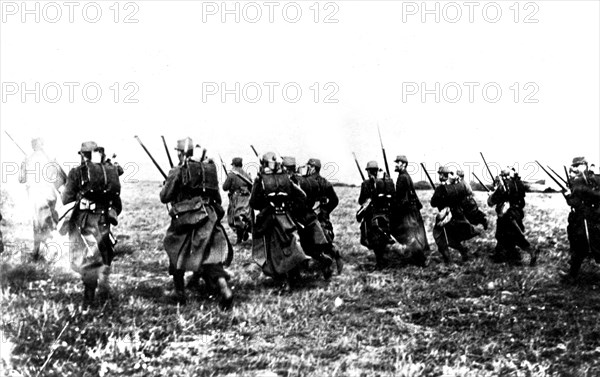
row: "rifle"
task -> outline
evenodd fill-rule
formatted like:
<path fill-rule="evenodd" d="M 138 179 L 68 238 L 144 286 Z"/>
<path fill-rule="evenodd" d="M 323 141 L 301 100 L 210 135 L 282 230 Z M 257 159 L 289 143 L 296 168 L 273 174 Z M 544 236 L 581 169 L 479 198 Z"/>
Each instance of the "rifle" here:
<path fill-rule="evenodd" d="M 27 156 L 27 154 L 19 145 L 5 129 L 6 136 L 7 135 L 11 140 L 23 154 L 23 155 Z"/>
<path fill-rule="evenodd" d="M 173 168 L 174 167 L 172 159 L 168 149 L 167 144 L 165 140 L 164 136 L 161 135 L 161 136 L 165 150 L 165 151 L 167 155 L 170 167 L 171 168 Z"/>
<path fill-rule="evenodd" d="M 225 164 L 220 154 L 219 153 L 219 158 L 221 162 L 222 167 L 225 173 L 225 175 L 228 175 L 228 172 Z"/>
<path fill-rule="evenodd" d="M 156 167 L 164 178 L 166 181 L 167 177 L 167 176 L 160 166 L 153 157 L 152 155 L 145 146 L 139 137 L 136 134 L 135 138 L 147 154 Z"/>
<path fill-rule="evenodd" d="M 568 190 L 551 174 L 536 160 L 537 161 L 535 161 L 546 174 L 561 188 L 563 194 L 564 196 L 564 192 Z"/>
<path fill-rule="evenodd" d="M 566 179 L 567 187 L 568 188 L 570 189 L 571 187 L 570 181 L 570 177 L 568 173 L 567 167 L 563 165 L 564 170 Z"/>
<path fill-rule="evenodd" d="M 378 127 L 377 125 L 378 130 L 379 138 L 383 156 L 385 166 L 388 177 L 391 177 L 390 171 L 388 163 L 385 149 L 383 145 L 380 129 L 378 124 Z"/>
<path fill-rule="evenodd" d="M 564 180 L 565 179 L 561 176 L 549 166 L 547 164 L 547 168 L 566 185 L 569 186 L 568 182 Z"/>
<path fill-rule="evenodd" d="M 363 171 L 361 169 L 360 165 L 358 161 L 355 153 L 353 152 L 352 152 L 354 159 L 355 162 L 358 170 L 359 170 L 359 173 L 361 176 L 362 181 L 365 181 L 365 177 Z"/>
<path fill-rule="evenodd" d="M 254 146 L 252 145 L 250 145 L 250 146 L 254 153 L 256 157 L 260 159 L 259 154 L 256 150 Z"/>
<path fill-rule="evenodd" d="M 473 175 L 479 183 L 480 185 L 484 187 L 487 192 L 491 192 L 490 191 L 485 184 L 481 181 L 477 175 L 474 172 L 472 173 Z"/>
<path fill-rule="evenodd" d="M 435 189 L 435 185 L 433 181 L 425 167 L 424 163 L 420 163 L 420 164 L 424 171 L 431 185 L 432 189 L 436 190 Z"/>
<path fill-rule="evenodd" d="M 485 158 L 482 153 L 481 151 L 480 154 L 483 160 L 488 172 L 489 173 L 492 180 L 493 183 L 495 180 L 490 168 L 489 167 Z M 499 176 L 499 182 L 502 186 L 505 191 L 507 191 L 505 186 L 504 183 L 502 176 Z"/>

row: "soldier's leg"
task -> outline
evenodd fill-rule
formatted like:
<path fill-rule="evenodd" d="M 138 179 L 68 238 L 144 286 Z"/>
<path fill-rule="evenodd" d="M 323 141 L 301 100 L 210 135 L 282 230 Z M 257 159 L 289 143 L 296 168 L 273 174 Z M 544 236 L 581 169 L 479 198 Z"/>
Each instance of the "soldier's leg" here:
<path fill-rule="evenodd" d="M 233 301 L 233 293 L 230 288 L 228 282 L 230 278 L 229 274 L 224 270 L 223 265 L 219 263 L 220 264 L 206 264 L 202 266 L 201 273 L 202 277 L 210 288 L 219 293 L 221 297 L 219 304 L 222 310 L 227 310 L 231 308 Z"/>
<path fill-rule="evenodd" d="M 41 238 L 42 238 L 40 229 L 36 226 L 34 224 L 33 235 L 33 241 L 34 241 L 32 254 L 31 257 L 34 261 L 38 261 L 41 257 L 40 249 L 41 247 Z"/>
<path fill-rule="evenodd" d="M 442 227 L 435 226 L 433 231 L 434 239 L 436 243 L 438 250 L 441 255 L 443 260 L 446 264 L 450 263 L 450 259 L 448 249 L 449 247 L 447 234 L 445 229 Z"/>
<path fill-rule="evenodd" d="M 184 285 L 184 280 L 185 270 L 178 270 L 173 268 L 172 273 L 174 285 L 174 291 L 170 298 L 173 303 L 182 305 L 186 305 L 186 297 L 184 289 L 185 283 Z"/>

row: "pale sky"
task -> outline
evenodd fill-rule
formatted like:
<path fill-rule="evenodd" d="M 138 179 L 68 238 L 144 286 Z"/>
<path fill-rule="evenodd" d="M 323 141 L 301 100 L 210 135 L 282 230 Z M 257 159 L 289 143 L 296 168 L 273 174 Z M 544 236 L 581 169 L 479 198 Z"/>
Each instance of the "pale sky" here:
<path fill-rule="evenodd" d="M 242 156 L 247 163 L 255 160 L 249 145 L 254 144 L 261 153 L 270 150 L 286 155 L 295 155 L 300 163 L 313 156 L 330 163 L 326 175 L 341 182 L 360 183 L 351 152 L 356 152 L 362 166 L 374 158 L 383 166 L 376 125 L 380 125 L 391 168 L 396 154 L 406 154 L 411 162 L 425 162 L 432 171 L 436 162 L 479 163 L 477 173 L 483 170 L 478 152 L 483 151 L 489 161 L 503 166 L 517 164 L 525 179 L 546 178 L 543 172 L 534 173 L 535 158 L 558 169 L 580 154 L 600 164 L 600 7 L 598 1 L 544 1 L 521 3 L 517 22 L 513 2 L 497 2 L 503 13 L 497 23 L 486 21 L 481 11 L 488 2 L 478 3 L 472 24 L 465 6 L 460 21 L 453 23 L 446 21 L 454 16 L 448 2 L 440 2 L 440 21 L 407 13 L 422 3 L 383 1 L 340 1 L 320 4 L 319 22 L 314 23 L 314 2 L 297 2 L 303 14 L 297 23 L 285 21 L 281 10 L 288 2 L 277 3 L 272 24 L 263 1 L 255 3 L 264 13 L 256 24 L 246 21 L 255 13 L 241 13 L 246 2 L 240 2 L 240 23 L 230 15 L 223 24 L 219 14 L 208 14 L 222 2 L 166 1 L 138 1 L 126 9 L 120 9 L 118 24 L 113 21 L 112 2 L 98 2 L 103 12 L 100 21 L 92 23 L 82 18 L 81 6 L 74 11 L 74 23 L 69 22 L 66 7 L 58 23 L 45 21 L 42 7 L 39 24 L 30 15 L 23 24 L 20 13 L 2 2 L 3 19 L 0 28 L 0 74 L 4 92 L 0 103 L 1 155 L 3 166 L 22 157 L 3 132 L 7 130 L 29 151 L 30 137 L 45 136 L 47 150 L 61 161 L 77 161 L 80 142 L 95 139 L 122 163 L 139 163 L 138 179 L 162 179 L 133 137 L 139 135 L 167 172 L 169 166 L 159 137 L 164 134 L 172 149 L 179 138 L 189 136 L 208 149 L 209 156 L 222 155 L 228 166 L 233 156 Z M 69 103 L 67 86 L 62 85 L 63 97 L 55 104 L 43 97 L 37 104 L 33 95 L 6 94 L 23 81 L 29 89 L 51 83 L 77 82 L 73 103 Z M 203 84 L 225 82 L 228 89 L 258 82 L 264 97 L 252 104 L 253 91 L 236 103 L 232 94 L 222 103 L 220 94 L 203 96 Z M 456 82 L 464 93 L 456 104 L 452 90 L 436 104 L 434 96 L 406 95 L 407 85 L 424 83 L 429 90 L 437 84 L 451 90 Z M 87 103 L 80 92 L 85 83 L 97 83 L 103 91 L 98 103 Z M 287 83 L 296 83 L 303 91 L 298 103 L 287 103 L 280 90 Z M 500 87 L 503 93 L 497 103 L 487 103 L 480 88 L 490 83 Z M 133 87 L 123 88 L 128 81 L 137 86 L 136 103 L 122 103 Z M 113 102 L 113 83 L 120 82 L 119 103 Z M 270 104 L 266 82 L 278 83 Z M 134 11 L 138 23 L 124 23 L 122 18 Z M 324 97 L 335 90 L 336 103 L 324 103 Z M 473 104 L 469 99 L 467 82 L 474 83 Z M 314 103 L 315 83 L 319 83 L 319 103 Z M 519 83 L 519 103 L 514 103 L 515 83 Z M 339 23 L 323 23 L 328 14 Z M 524 103 L 527 94 L 539 103 Z M 527 15 L 538 23 L 524 23 Z M 51 8 L 45 18 L 54 18 Z M 426 179 L 417 172 L 415 180 Z"/>

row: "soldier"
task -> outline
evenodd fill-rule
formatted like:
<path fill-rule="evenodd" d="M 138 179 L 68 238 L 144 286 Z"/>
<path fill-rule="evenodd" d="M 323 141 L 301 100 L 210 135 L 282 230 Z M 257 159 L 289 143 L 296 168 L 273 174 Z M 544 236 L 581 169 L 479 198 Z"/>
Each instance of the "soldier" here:
<path fill-rule="evenodd" d="M 318 262 L 321 268 L 325 279 L 327 280 L 331 277 L 333 260 L 330 256 L 332 246 L 328 241 L 314 210 L 314 203 L 310 198 L 316 196 L 315 192 L 318 188 L 316 180 L 296 174 L 296 161 L 294 157 L 282 157 L 283 170 L 289 175 L 291 181 L 299 186 L 306 195 L 306 199 L 292 202 L 291 214 L 298 227 L 298 232 L 301 246 L 306 254 Z"/>
<path fill-rule="evenodd" d="M 572 160 L 570 185 L 571 189 L 565 193 L 565 197 L 571 208 L 568 219 L 567 231 L 570 244 L 571 261 L 569 273 L 561 273 L 567 282 L 573 282 L 578 275 L 583 260 L 588 256 L 593 257 L 596 263 L 600 263 L 600 177 L 590 172 L 587 168 L 587 160 L 583 157 L 577 157 Z"/>
<path fill-rule="evenodd" d="M 308 178 L 316 183 L 315 189 L 307 193 L 308 197 L 308 206 L 315 209 L 319 221 L 330 246 L 330 256 L 334 258 L 336 262 L 338 275 L 342 272 L 344 263 L 339 249 L 335 246 L 334 241 L 335 235 L 333 229 L 333 225 L 330 219 L 330 214 L 339 205 L 339 199 L 332 185 L 327 179 L 320 175 L 322 165 L 320 159 L 314 158 L 310 158 L 306 165 L 308 169 L 306 173 Z"/>
<path fill-rule="evenodd" d="M 489 196 L 487 201 L 489 206 L 494 206 L 498 217 L 496 225 L 496 233 L 497 245 L 492 259 L 496 262 L 501 262 L 506 261 L 514 265 L 521 265 L 521 256 L 517 246 L 523 250 L 530 251 L 530 244 L 526 238 L 524 233 L 525 229 L 523 224 L 525 201 L 525 187 L 517 173 L 511 175 L 511 171 L 507 169 L 503 169 L 500 174 L 495 180 L 495 189 Z M 529 265 L 534 266 L 538 257 L 533 252 Z"/>
<path fill-rule="evenodd" d="M 2 233 L 0 228 L 0 255 L 4 250 L 4 246 Z M 0 212 L 0 223 L 2 220 L 2 216 Z"/>
<path fill-rule="evenodd" d="M 249 239 L 249 232 L 251 228 L 252 211 L 249 204 L 250 195 L 252 187 L 252 182 L 250 176 L 242 169 L 243 161 L 239 156 L 232 159 L 232 168 L 228 173 L 227 177 L 223 185 L 223 190 L 229 192 L 229 204 L 227 212 L 228 223 L 231 229 L 235 231 L 237 236 L 237 245 Z"/>
<path fill-rule="evenodd" d="M 170 211 L 171 223 L 164 239 L 164 246 L 170 260 L 169 274 L 173 276 L 175 290 L 171 298 L 174 302 L 183 305 L 187 304 L 184 289 L 184 275 L 186 271 L 194 271 L 192 280 L 195 284 L 201 276 L 211 290 L 220 294 L 220 307 L 224 310 L 230 309 L 233 302 L 233 294 L 228 283 L 230 277 L 223 266 L 229 266 L 233 257 L 233 248 L 221 223 L 225 213 L 221 206 L 221 199 L 216 166 L 212 160 L 200 162 L 192 159 L 193 153 L 193 143 L 190 137 L 178 140 L 176 149 L 178 153 L 179 164 L 171 169 L 160 194 L 161 203 L 171 203 Z"/>
<path fill-rule="evenodd" d="M 117 221 L 116 217 L 120 212 L 120 184 L 118 172 L 114 166 L 101 163 L 101 155 L 97 144 L 92 141 L 82 143 L 79 153 L 81 157 L 81 164 L 70 170 L 62 196 L 63 204 L 75 203 L 69 218 L 65 220 L 62 233 L 68 230 L 70 242 L 70 255 L 72 268 L 81 275 L 84 285 L 84 307 L 90 306 L 94 301 L 97 286 L 103 300 L 108 297 L 110 293 L 109 279 L 114 250 L 115 241 L 110 230 L 111 224 L 116 225 Z"/>
<path fill-rule="evenodd" d="M 296 225 L 292 217 L 291 210 L 307 199 L 306 195 L 298 185 L 292 182 L 287 174 L 282 170 L 281 165 L 273 152 L 267 152 L 261 158 L 261 169 L 253 185 L 250 201 L 250 205 L 254 210 L 261 211 L 257 215 L 252 237 L 253 243 L 253 259 L 262 269 L 264 274 L 278 280 L 283 280 L 283 290 L 290 290 L 299 274 L 299 269 L 304 262 L 309 260 L 300 245 Z"/>
<path fill-rule="evenodd" d="M 434 238 L 444 262 L 449 264 L 450 258 L 448 251 L 449 246 L 459 251 L 462 257 L 462 261 L 465 262 L 469 260 L 468 250 L 461 242 L 472 238 L 478 234 L 473 226 L 466 219 L 461 206 L 463 202 L 468 194 L 464 185 L 455 185 L 450 183 L 456 179 L 456 168 L 443 166 L 438 170 L 438 174 L 441 185 L 437 186 L 431 199 L 431 206 L 438 208 L 439 212 L 437 216 L 433 231 Z"/>
<path fill-rule="evenodd" d="M 379 167 L 376 161 L 371 161 L 367 163 L 366 170 L 368 174 L 368 178 L 362 183 L 361 190 L 358 202 L 361 206 L 356 216 L 361 225 L 361 244 L 374 252 L 376 259 L 376 264 L 379 269 L 386 267 L 391 254 L 399 255 L 401 259 L 408 259 L 406 253 L 407 247 L 397 242 L 391 234 L 390 227 L 390 219 L 394 193 L 394 182 L 386 175 L 382 178 L 378 178 Z"/>
<path fill-rule="evenodd" d="M 402 155 L 398 155 L 395 160 L 396 165 L 395 169 L 399 174 L 396 182 L 395 193 L 394 209 L 392 213 L 392 231 L 397 241 L 403 244 L 416 243 L 413 263 L 424 267 L 426 260 L 424 252 L 430 250 L 424 226 L 424 222 L 420 211 L 423 207 L 415 191 L 413 181 L 406 169 L 408 164 L 407 156 Z"/>
<path fill-rule="evenodd" d="M 51 232 L 56 229 L 58 221 L 58 214 L 55 208 L 59 194 L 57 190 L 63 185 L 67 177 L 65 173 L 55 160 L 48 157 L 44 150 L 43 140 L 40 138 L 34 138 L 31 143 L 33 151 L 22 163 L 19 178 L 20 183 L 26 184 L 29 200 L 32 206 L 33 231 L 34 245 L 32 254 L 32 258 L 36 260 L 40 258 L 40 246 L 44 244 L 52 237 Z"/>
<path fill-rule="evenodd" d="M 455 184 L 464 186 L 465 189 L 468 193 L 463 202 L 461 206 L 466 217 L 469 222 L 475 226 L 482 225 L 485 230 L 487 230 L 489 225 L 488 221 L 485 214 L 480 210 L 476 201 L 471 187 L 469 183 L 464 181 L 464 173 L 460 168 L 457 172 L 457 178 L 454 183 Z"/>

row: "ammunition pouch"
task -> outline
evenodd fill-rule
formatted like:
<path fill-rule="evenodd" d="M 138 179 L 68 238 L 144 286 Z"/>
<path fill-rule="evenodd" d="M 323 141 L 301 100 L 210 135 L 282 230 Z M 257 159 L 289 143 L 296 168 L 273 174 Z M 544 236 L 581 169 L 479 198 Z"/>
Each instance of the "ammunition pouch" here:
<path fill-rule="evenodd" d="M 205 206 L 210 204 L 210 200 L 205 199 L 201 197 L 196 197 L 190 199 L 181 201 L 176 203 L 173 203 L 171 209 L 169 210 L 169 214 L 174 222 L 178 225 L 196 225 L 201 224 L 207 221 L 209 217 L 208 212 Z"/>

